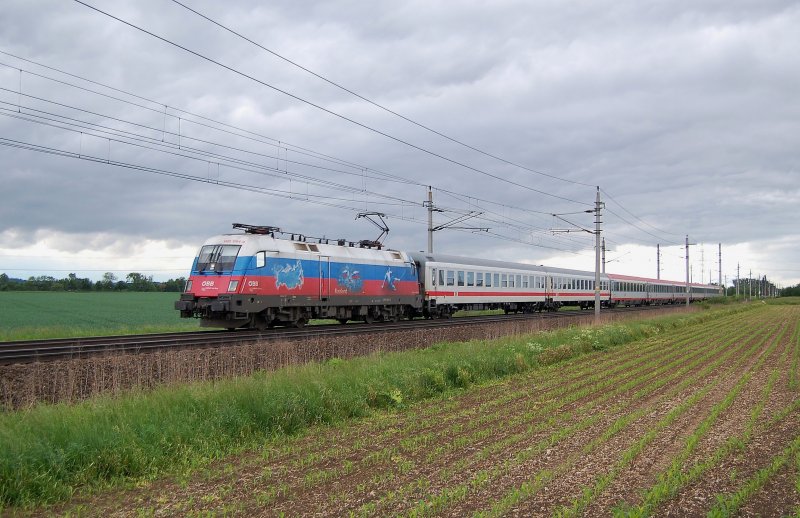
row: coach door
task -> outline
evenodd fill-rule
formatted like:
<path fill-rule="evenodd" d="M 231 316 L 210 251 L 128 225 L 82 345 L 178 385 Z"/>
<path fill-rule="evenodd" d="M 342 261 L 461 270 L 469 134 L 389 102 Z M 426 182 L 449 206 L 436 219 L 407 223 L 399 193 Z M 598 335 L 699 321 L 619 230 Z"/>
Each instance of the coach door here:
<path fill-rule="evenodd" d="M 330 294 L 330 257 L 326 256 L 319 256 L 319 297 L 321 301 L 327 301 Z"/>

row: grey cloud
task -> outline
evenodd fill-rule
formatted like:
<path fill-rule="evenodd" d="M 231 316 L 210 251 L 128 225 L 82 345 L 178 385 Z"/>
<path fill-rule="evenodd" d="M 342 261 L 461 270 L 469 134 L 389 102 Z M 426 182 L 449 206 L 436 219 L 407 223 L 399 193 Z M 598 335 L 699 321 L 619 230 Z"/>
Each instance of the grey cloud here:
<path fill-rule="evenodd" d="M 601 187 L 633 213 L 666 233 L 635 223 L 665 240 L 679 240 L 686 232 L 711 243 L 780 241 L 798 235 L 786 214 L 797 200 L 797 146 L 800 37 L 796 34 L 800 10 L 793 2 L 582 2 L 565 5 L 541 2 L 441 3 L 409 2 L 382 4 L 357 2 L 191 3 L 195 7 L 305 65 L 416 120 L 496 154 L 538 170 Z M 0 48 L 123 88 L 167 104 L 240 125 L 252 131 L 434 186 L 545 212 L 568 212 L 582 207 L 508 185 L 423 154 L 318 111 L 123 26 L 74 3 L 10 1 L 0 16 Z M 315 235 L 369 237 L 372 230 L 348 211 L 156 175 L 2 147 L 4 203 L 0 210 L 0 231 L 64 231 L 91 248 L 107 246 L 91 239 L 94 234 L 199 242 L 205 235 L 228 230 L 232 221 L 274 224 Z M 101 6 L 257 77 L 391 134 L 492 173 L 567 198 L 593 203 L 594 189 L 556 181 L 492 161 L 381 112 L 194 17 L 170 2 L 155 0 L 139 3 L 103 2 Z M 23 74 L 23 90 L 152 127 L 178 131 L 177 114 L 161 115 L 81 94 Z M 463 254 L 492 255 L 538 262 L 554 255 L 552 250 L 494 240 L 478 234 L 441 232 L 436 247 Z M 397 196 L 415 202 L 401 207 L 368 201 L 362 205 L 424 221 L 423 188 L 297 167 L 298 172 Z M 105 142 L 0 117 L 0 136 L 73 150 L 80 146 L 101 157 Z M 114 144 L 110 149 L 116 159 L 212 178 L 214 165 Z M 573 249 L 578 242 L 591 255 L 591 238 L 546 235 L 552 220 L 486 205 L 502 217 L 537 227 L 536 244 Z M 304 191 L 337 194 L 283 178 L 222 168 L 223 179 L 293 191 L 300 198 Z M 419 250 L 425 245 L 424 224 L 396 220 L 390 223 L 392 246 Z M 625 235 L 655 245 L 655 238 L 628 224 L 634 219 L 609 200 L 608 207 L 623 218 L 607 215 L 608 236 L 622 243 Z M 186 133 L 265 154 L 275 154 L 275 149 L 182 123 Z M 17 102 L 18 72 L 0 68 L 0 101 Z M 479 205 L 438 196 L 437 203 L 469 210 Z M 265 156 L 234 153 L 239 159 L 271 165 Z M 527 233 L 499 226 L 493 230 L 518 238 Z M 221 149 L 187 141 L 204 150 L 222 153 Z M 143 132 L 158 139 L 158 130 L 137 129 Z M 103 117 L 81 115 L 97 123 Z"/>

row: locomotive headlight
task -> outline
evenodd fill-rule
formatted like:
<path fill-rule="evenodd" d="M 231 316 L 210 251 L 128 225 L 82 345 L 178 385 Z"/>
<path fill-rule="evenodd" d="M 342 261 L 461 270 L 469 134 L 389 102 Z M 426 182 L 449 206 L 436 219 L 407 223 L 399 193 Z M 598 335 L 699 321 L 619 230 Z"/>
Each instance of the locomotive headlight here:
<path fill-rule="evenodd" d="M 232 280 L 229 282 L 228 291 L 229 292 L 234 292 L 237 290 L 239 282 L 238 280 Z"/>
<path fill-rule="evenodd" d="M 186 283 L 184 292 L 189 293 L 187 292 L 191 292 L 192 288 L 192 280 L 188 280 Z"/>

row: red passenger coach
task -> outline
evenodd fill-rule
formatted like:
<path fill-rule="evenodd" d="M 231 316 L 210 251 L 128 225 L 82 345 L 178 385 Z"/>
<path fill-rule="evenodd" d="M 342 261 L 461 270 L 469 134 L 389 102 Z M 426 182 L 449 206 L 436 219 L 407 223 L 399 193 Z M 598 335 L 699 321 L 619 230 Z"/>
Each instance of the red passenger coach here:
<path fill-rule="evenodd" d="M 622 305 L 627 306 L 656 305 L 681 303 L 686 300 L 686 283 L 682 282 L 615 274 L 607 274 L 611 284 L 611 299 L 609 303 L 612 306 Z M 720 286 L 695 283 L 691 283 L 689 296 L 691 301 L 703 300 L 720 295 L 721 291 Z"/>
<path fill-rule="evenodd" d="M 275 229 L 270 227 L 255 227 L 239 225 L 246 230 L 245 234 L 214 236 L 206 241 L 195 259 L 185 291 L 175 305 L 183 317 L 199 317 L 203 326 L 232 328 L 241 327 L 267 328 L 276 325 L 302 326 L 312 318 L 332 318 L 344 323 L 350 320 L 393 320 L 415 316 L 421 303 L 416 267 L 404 252 L 360 247 L 356 244 L 342 241 L 310 243 L 302 236 L 293 235 L 291 239 L 274 238 Z"/>

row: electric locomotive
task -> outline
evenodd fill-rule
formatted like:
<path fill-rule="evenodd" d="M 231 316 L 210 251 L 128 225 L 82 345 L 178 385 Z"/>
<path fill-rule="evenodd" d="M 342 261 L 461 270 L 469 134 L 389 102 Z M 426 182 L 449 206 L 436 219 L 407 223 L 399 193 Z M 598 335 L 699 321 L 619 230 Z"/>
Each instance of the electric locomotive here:
<path fill-rule="evenodd" d="M 263 329 L 277 325 L 301 327 L 311 319 L 336 319 L 343 323 L 352 320 L 372 321 L 411 318 L 419 313 L 421 302 L 416 266 L 406 253 L 375 248 L 380 244 L 370 242 L 352 243 L 320 239 L 315 244 L 301 235 L 291 235 L 291 239 L 277 239 L 274 235 L 281 230 L 273 227 L 233 224 L 246 233 L 213 236 L 203 244 L 195 260 L 184 292 L 175 304 L 182 317 L 199 317 L 202 326 L 232 329 L 242 327 Z"/>

